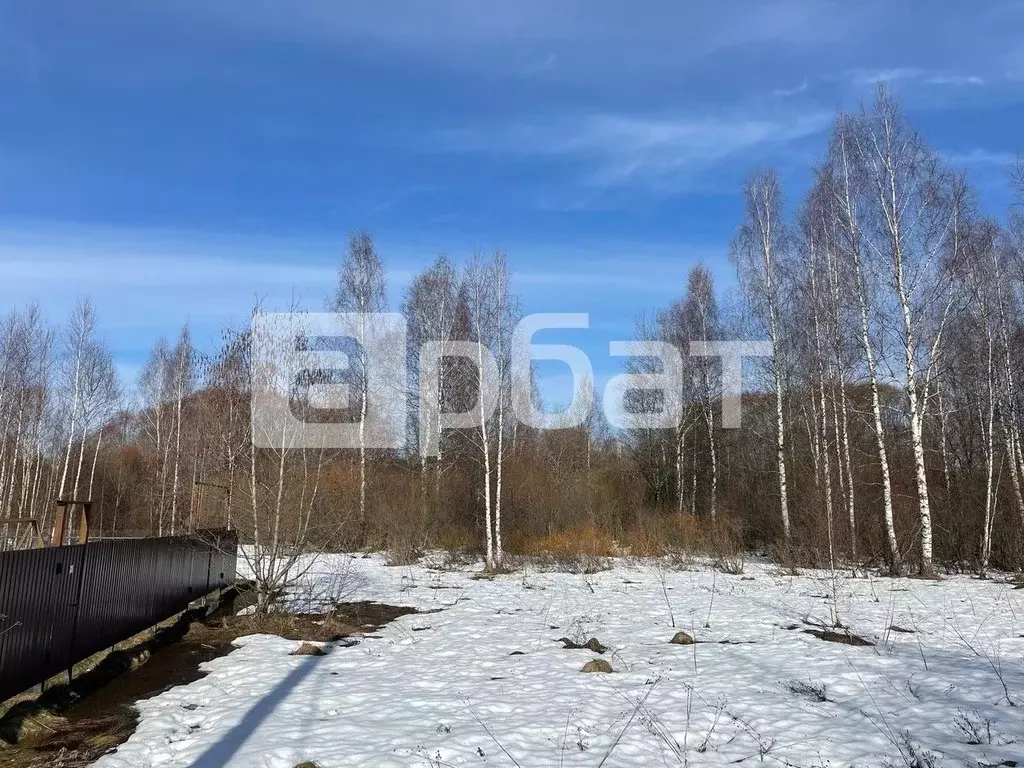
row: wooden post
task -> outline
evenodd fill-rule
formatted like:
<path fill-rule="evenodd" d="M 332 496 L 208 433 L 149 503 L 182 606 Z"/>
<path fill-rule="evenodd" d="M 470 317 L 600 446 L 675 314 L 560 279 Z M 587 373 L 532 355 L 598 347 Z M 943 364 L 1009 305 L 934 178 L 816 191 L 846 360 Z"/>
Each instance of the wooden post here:
<path fill-rule="evenodd" d="M 91 515 L 93 502 L 89 500 L 71 500 L 57 499 L 56 504 L 57 511 L 55 516 L 53 532 L 51 538 L 50 546 L 65 546 L 65 540 L 70 534 L 69 526 L 71 507 L 76 506 L 81 506 L 81 514 L 77 539 L 77 544 L 84 544 L 88 542 Z"/>
<path fill-rule="evenodd" d="M 63 546 L 67 527 L 68 503 L 62 500 L 57 500 L 56 505 L 56 512 L 54 522 L 54 527 L 51 536 L 50 546 Z"/>
<path fill-rule="evenodd" d="M 78 538 L 78 543 L 83 544 L 87 543 L 90 531 L 90 521 L 93 501 L 89 500 L 80 502 L 82 510 Z"/>

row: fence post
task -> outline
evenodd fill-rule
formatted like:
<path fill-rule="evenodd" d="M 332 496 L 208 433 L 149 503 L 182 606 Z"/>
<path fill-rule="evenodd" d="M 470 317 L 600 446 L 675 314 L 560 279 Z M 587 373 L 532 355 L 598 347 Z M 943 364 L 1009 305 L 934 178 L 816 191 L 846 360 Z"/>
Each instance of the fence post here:
<path fill-rule="evenodd" d="M 72 622 L 72 628 L 68 652 L 68 684 L 71 685 L 73 681 L 73 673 L 77 644 L 77 635 L 82 602 L 86 564 L 88 557 L 88 546 L 84 543 L 79 545 L 81 552 L 79 563 L 78 581 L 75 593 L 75 601 Z"/>

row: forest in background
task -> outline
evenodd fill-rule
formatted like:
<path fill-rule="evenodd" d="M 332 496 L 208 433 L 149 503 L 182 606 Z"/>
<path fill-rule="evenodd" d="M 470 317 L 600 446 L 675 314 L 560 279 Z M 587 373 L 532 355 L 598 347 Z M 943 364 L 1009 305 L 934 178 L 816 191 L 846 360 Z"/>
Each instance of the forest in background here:
<path fill-rule="evenodd" d="M 970 182 L 913 130 L 892 94 L 880 88 L 875 102 L 859 111 L 838 113 L 804 198 L 787 203 L 777 174 L 769 168 L 753 172 L 741 191 L 745 212 L 730 248 L 738 279 L 729 297 L 721 296 L 705 266 L 694 266 L 676 301 L 637 320 L 636 339 L 671 343 L 683 354 L 684 371 L 674 392 L 680 417 L 674 429 L 610 429 L 597 411 L 583 427 L 538 432 L 511 419 L 510 335 L 520 314 L 511 259 L 502 253 L 472 255 L 462 266 L 440 256 L 412 281 L 402 302 L 412 351 L 411 391 L 421 375 L 437 377 L 436 402 L 409 415 L 414 435 L 432 426 L 414 414 L 464 410 L 475 402 L 480 373 L 470 360 L 451 358 L 426 371 L 414 353 L 422 341 L 483 341 L 496 357 L 501 395 L 494 418 L 438 435 L 438 457 L 421 457 L 412 438 L 407 452 L 253 447 L 250 398 L 258 382 L 249 328 L 226 328 L 218 350 L 198 350 L 186 326 L 175 340 L 158 340 L 131 392 L 119 385 L 114 355 L 98 333 L 97 310 L 86 299 L 57 327 L 34 305 L 13 310 L 0 322 L 0 518 L 36 518 L 48 530 L 57 497 L 94 499 L 94 526 L 107 536 L 164 535 L 211 527 L 232 527 L 256 550 L 268 585 L 284 578 L 274 563 L 307 551 L 384 548 L 399 562 L 430 546 L 483 554 L 494 569 L 509 555 L 546 553 L 559 557 L 598 558 L 617 552 L 645 555 L 697 550 L 728 559 L 753 550 L 813 565 L 871 563 L 902 570 L 1021 568 L 1024 509 L 1022 302 L 1024 298 L 1024 211 L 1013 208 L 998 220 L 979 212 Z M 721 368 L 715 359 L 689 357 L 690 343 L 723 339 L 768 339 L 773 350 L 744 396 L 742 428 L 721 428 Z M 353 234 L 327 309 L 365 313 L 386 310 L 386 267 L 368 232 Z M 0 544 L 25 544 L 27 525 L 0 522 Z M 1024 204 L 1024 178 L 1019 171 L 1009 181 Z M 629 370 L 656 372 L 648 359 L 636 358 Z M 358 421 L 365 397 L 345 417 Z M 638 397 L 635 409 L 658 407 Z"/>

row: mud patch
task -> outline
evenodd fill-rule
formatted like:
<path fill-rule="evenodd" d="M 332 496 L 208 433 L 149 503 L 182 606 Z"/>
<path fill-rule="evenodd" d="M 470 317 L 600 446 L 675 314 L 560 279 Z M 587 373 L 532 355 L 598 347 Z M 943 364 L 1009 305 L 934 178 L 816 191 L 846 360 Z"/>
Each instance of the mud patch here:
<path fill-rule="evenodd" d="M 583 649 L 587 649 L 600 654 L 605 653 L 608 649 L 595 637 L 590 638 L 586 643 L 582 644 L 577 643 L 567 637 L 563 637 L 555 641 L 563 644 L 563 649 L 576 650 Z"/>
<path fill-rule="evenodd" d="M 875 644 L 853 633 L 842 633 L 829 630 L 804 629 L 803 632 L 814 636 L 826 641 L 853 646 L 872 646 Z"/>
<path fill-rule="evenodd" d="M 0 768 L 83 768 L 128 740 L 138 724 L 134 703 L 205 677 L 199 665 L 232 652 L 235 638 L 258 633 L 275 634 L 290 640 L 328 642 L 354 635 L 365 636 L 401 616 L 418 612 L 413 608 L 358 601 L 341 605 L 330 614 L 301 615 L 275 614 L 267 617 L 233 616 L 200 620 L 198 614 L 187 614 L 138 645 L 110 654 L 95 669 L 74 680 L 72 684 L 53 687 L 35 699 L 17 703 L 0 720 Z"/>

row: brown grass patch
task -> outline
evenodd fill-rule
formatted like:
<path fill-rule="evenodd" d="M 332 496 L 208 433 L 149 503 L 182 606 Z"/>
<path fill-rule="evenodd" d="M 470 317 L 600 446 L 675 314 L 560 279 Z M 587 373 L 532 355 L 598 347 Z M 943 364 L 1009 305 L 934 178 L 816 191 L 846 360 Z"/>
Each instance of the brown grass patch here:
<path fill-rule="evenodd" d="M 614 553 L 614 541 L 611 535 L 592 525 L 581 529 L 552 532 L 548 535 L 528 540 L 523 554 L 545 554 L 557 557 L 611 557 Z"/>
<path fill-rule="evenodd" d="M 401 616 L 416 613 L 416 609 L 364 601 L 341 604 L 333 611 L 323 614 L 299 614 L 273 613 L 262 616 L 231 616 L 199 626 L 199 632 L 206 634 L 210 642 L 230 642 L 239 637 L 252 634 L 269 634 L 296 641 L 330 642 L 356 634 L 375 631 L 384 625 Z"/>
<path fill-rule="evenodd" d="M 471 527 L 456 525 L 442 529 L 437 538 L 437 543 L 442 549 L 453 552 L 477 552 L 480 546 L 479 535 Z"/>

